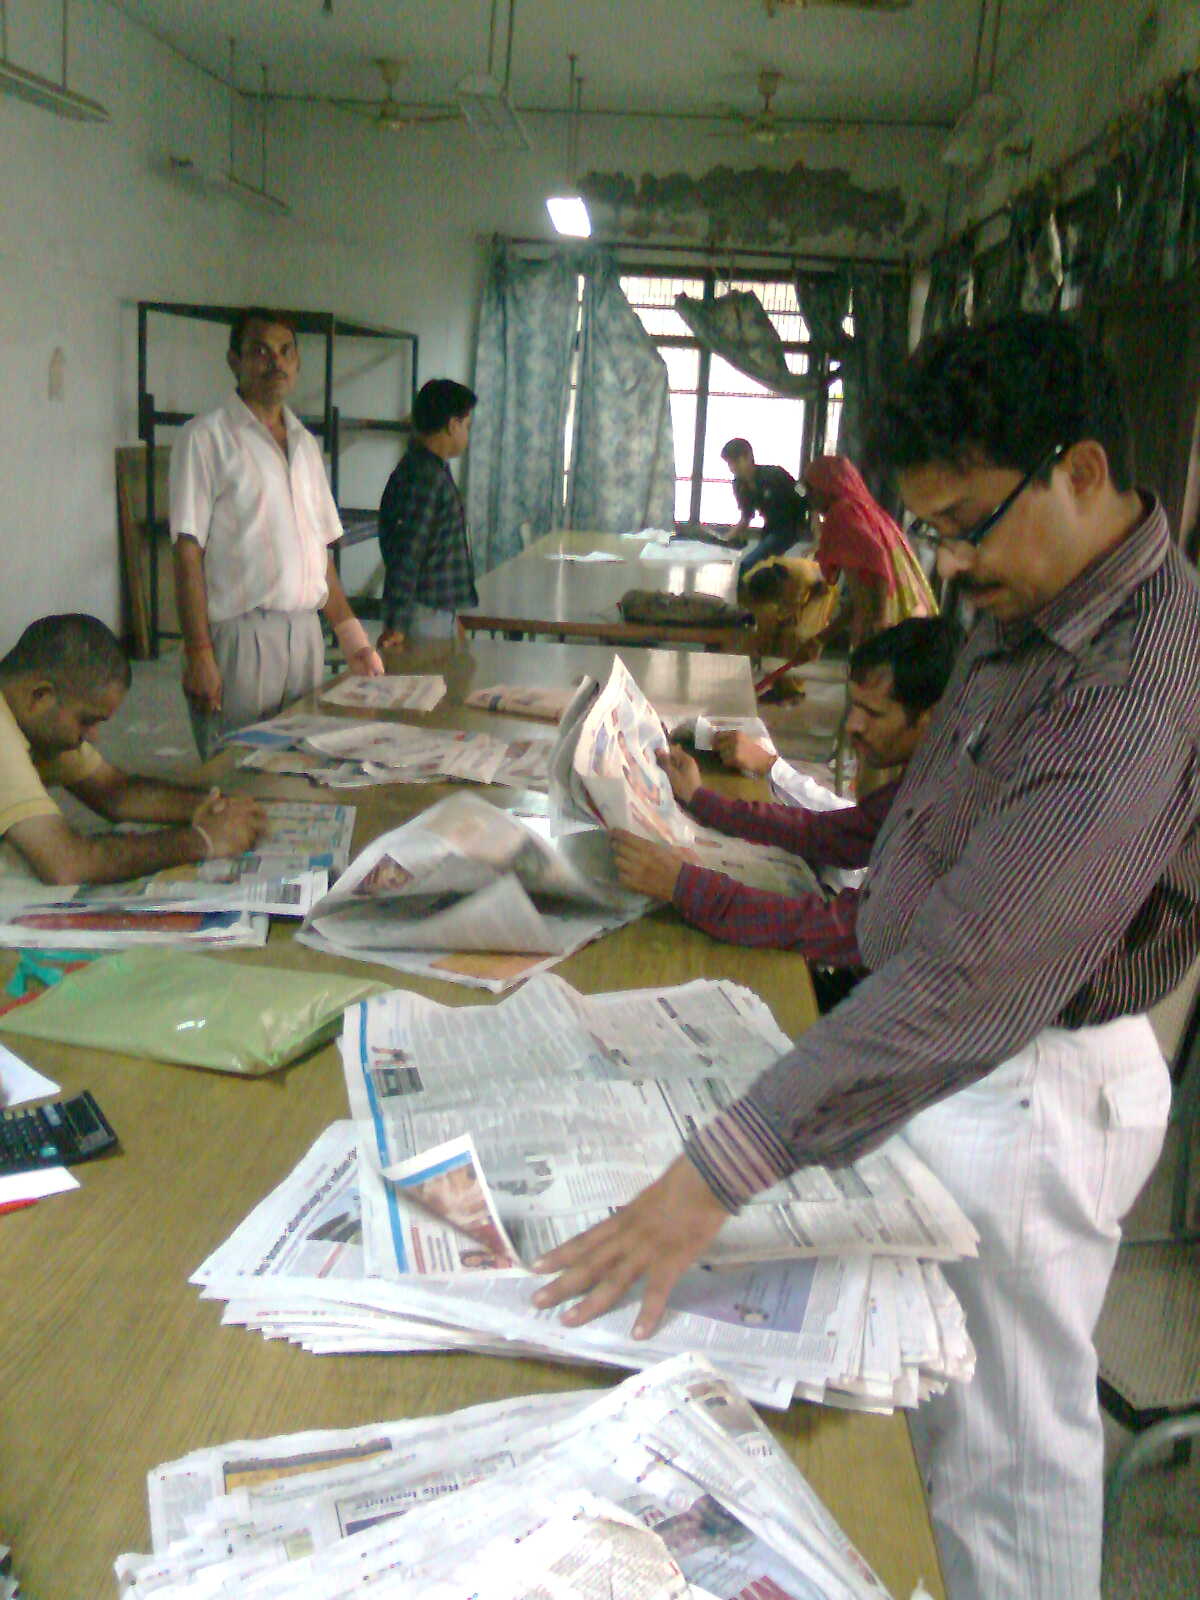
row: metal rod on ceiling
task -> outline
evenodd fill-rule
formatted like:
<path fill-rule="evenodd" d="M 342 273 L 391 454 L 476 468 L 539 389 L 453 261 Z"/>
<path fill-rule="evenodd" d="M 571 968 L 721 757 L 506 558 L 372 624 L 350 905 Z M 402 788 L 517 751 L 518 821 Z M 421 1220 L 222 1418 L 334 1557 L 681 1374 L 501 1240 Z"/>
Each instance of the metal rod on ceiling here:
<path fill-rule="evenodd" d="M 1000 28 L 1003 9 L 1003 0 L 995 0 L 995 9 L 992 35 L 988 84 L 989 91 L 993 88 L 995 79 Z"/>
<path fill-rule="evenodd" d="M 489 24 L 487 70 L 489 76 L 494 76 L 495 45 L 497 16 L 499 0 L 491 0 Z"/>
<path fill-rule="evenodd" d="M 505 65 L 503 84 L 505 90 L 508 90 L 510 81 L 515 27 L 515 20 L 516 0 L 509 0 L 508 31 L 507 35 Z"/>
<path fill-rule="evenodd" d="M 979 14 L 976 34 L 971 81 L 971 100 L 974 100 L 978 92 L 979 79 L 988 0 L 980 0 Z"/>
<path fill-rule="evenodd" d="M 66 90 L 68 71 L 68 0 L 62 0 L 61 17 L 61 85 Z"/>
<path fill-rule="evenodd" d="M 235 102 L 236 94 L 235 81 L 236 59 L 236 42 L 234 36 L 229 37 L 229 86 L 230 90 L 229 105 L 229 176 L 233 177 L 235 169 Z"/>
<path fill-rule="evenodd" d="M 799 266 L 827 267 L 831 270 L 836 267 L 849 264 L 873 265 L 900 273 L 907 272 L 906 261 L 891 257 L 841 254 L 805 255 L 794 251 L 755 247 L 733 253 L 737 257 L 786 262 Z M 634 239 L 612 238 L 593 241 L 606 249 L 643 252 L 651 255 L 682 254 L 704 259 L 704 266 L 713 266 L 713 250 L 700 242 L 693 244 L 657 243 Z M 529 236 L 508 236 L 508 242 L 514 246 L 554 249 L 563 247 L 559 241 Z M 734 259 L 725 252 L 726 265 L 732 267 Z"/>
<path fill-rule="evenodd" d="M 0 57 L 7 61 L 8 46 L 7 0 L 0 0 Z"/>

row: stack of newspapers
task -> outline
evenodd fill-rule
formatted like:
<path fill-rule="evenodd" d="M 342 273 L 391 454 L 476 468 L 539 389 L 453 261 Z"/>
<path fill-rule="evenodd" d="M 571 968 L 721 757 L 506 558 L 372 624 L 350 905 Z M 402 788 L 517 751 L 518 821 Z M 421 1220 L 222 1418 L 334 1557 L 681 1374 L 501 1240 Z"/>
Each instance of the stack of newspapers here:
<path fill-rule="evenodd" d="M 353 1594 L 421 1596 L 426 1600 L 619 1597 L 623 1600 L 788 1600 L 886 1600 L 887 1592 L 793 1463 L 728 1379 L 702 1358 L 684 1355 L 600 1395 L 536 1395 L 469 1408 L 448 1415 L 242 1442 L 200 1450 L 148 1474 L 153 1554 L 120 1556 L 115 1566 L 125 1600 L 252 1594 L 259 1600 L 308 1600 Z"/>
<path fill-rule="evenodd" d="M 445 1007 L 403 990 L 374 998 L 346 1012 L 341 1046 L 352 1119 L 329 1127 L 297 1167 L 193 1275 L 206 1296 L 227 1301 L 223 1320 L 289 1339 L 315 1352 L 468 1350 L 604 1363 L 635 1370 L 684 1351 L 706 1351 L 756 1402 L 785 1408 L 795 1396 L 880 1411 L 911 1405 L 972 1373 L 973 1355 L 961 1312 L 938 1263 L 975 1253 L 975 1231 L 952 1198 L 899 1137 L 843 1169 L 806 1168 L 744 1207 L 674 1290 L 668 1314 L 653 1339 L 633 1340 L 634 1300 L 577 1329 L 530 1304 L 537 1282 L 527 1263 L 626 1204 L 677 1155 L 688 1134 L 746 1089 L 790 1044 L 755 994 L 726 980 L 586 997 L 552 974 L 541 974 L 492 1008 Z"/>

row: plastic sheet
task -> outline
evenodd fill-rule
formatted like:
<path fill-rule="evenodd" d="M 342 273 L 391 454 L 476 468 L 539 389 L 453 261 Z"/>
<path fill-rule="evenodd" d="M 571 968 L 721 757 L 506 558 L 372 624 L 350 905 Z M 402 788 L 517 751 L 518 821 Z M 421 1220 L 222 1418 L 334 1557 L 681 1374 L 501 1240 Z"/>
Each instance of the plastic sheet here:
<path fill-rule="evenodd" d="M 380 983 L 331 973 L 299 972 L 228 962 L 169 949 L 145 948 L 109 954 L 67 977 L 40 997 L 0 1018 L 0 1026 L 12 1032 L 79 1046 L 249 1076 L 269 1074 L 334 1036 L 344 1008 L 382 990 Z"/>

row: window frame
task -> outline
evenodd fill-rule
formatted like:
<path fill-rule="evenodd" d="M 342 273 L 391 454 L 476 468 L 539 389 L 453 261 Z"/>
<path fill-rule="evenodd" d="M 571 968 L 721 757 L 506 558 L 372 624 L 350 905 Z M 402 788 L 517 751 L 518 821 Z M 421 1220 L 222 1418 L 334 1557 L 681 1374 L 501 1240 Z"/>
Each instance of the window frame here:
<path fill-rule="evenodd" d="M 684 264 L 667 265 L 655 261 L 634 263 L 621 259 L 619 269 L 623 289 L 627 278 L 700 281 L 703 288 L 701 299 L 709 305 L 732 284 L 764 284 L 793 286 L 791 278 L 769 268 L 742 268 L 731 262 L 722 268 Z M 811 338 L 804 340 L 782 340 L 785 353 L 807 355 L 809 372 L 816 380 L 813 398 L 805 403 L 798 476 L 815 454 L 823 453 L 831 388 L 841 375 L 840 362 Z M 688 521 L 698 522 L 704 486 L 703 468 L 707 431 L 712 353 L 694 336 L 647 333 L 656 347 L 695 350 L 698 354 L 695 419 Z M 631 300 L 631 306 L 637 315 L 639 306 Z"/>

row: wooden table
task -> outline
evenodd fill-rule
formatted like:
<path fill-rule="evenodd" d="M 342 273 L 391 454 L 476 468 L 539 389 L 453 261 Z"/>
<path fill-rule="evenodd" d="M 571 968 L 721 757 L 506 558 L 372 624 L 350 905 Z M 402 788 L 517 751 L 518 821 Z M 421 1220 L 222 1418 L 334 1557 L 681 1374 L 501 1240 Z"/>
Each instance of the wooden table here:
<path fill-rule="evenodd" d="M 479 605 L 460 615 L 467 631 L 493 631 L 511 635 L 604 640 L 616 643 L 698 644 L 712 650 L 750 651 L 753 628 L 739 625 L 680 626 L 625 623 L 616 606 L 625 591 L 635 588 L 665 592 L 708 594 L 736 604 L 737 561 L 685 562 L 647 562 L 639 559 L 641 544 L 618 536 L 565 531 L 539 538 L 520 554 L 477 579 Z M 614 562 L 575 562 L 547 558 L 561 552 L 583 555 L 597 550 L 617 556 Z"/>
<path fill-rule="evenodd" d="M 612 1384 L 613 1371 L 464 1355 L 319 1357 L 219 1322 L 220 1305 L 202 1301 L 187 1276 L 293 1166 L 321 1130 L 348 1109 L 337 1052 L 332 1044 L 270 1079 L 246 1080 L 0 1034 L 23 1057 L 59 1081 L 65 1094 L 91 1088 L 122 1139 L 120 1152 L 79 1169 L 82 1190 L 1 1218 L 0 1289 L 6 1313 L 0 1337 L 0 1527 L 13 1546 L 26 1593 L 41 1600 L 91 1600 L 116 1593 L 110 1569 L 118 1552 L 149 1548 L 144 1476 L 152 1466 L 205 1444 L 309 1428 L 337 1427 L 442 1411 L 502 1396 Z M 768 1421 L 849 1534 L 895 1595 L 906 1597 L 920 1576 L 939 1597 L 937 1557 L 904 1421 L 799 1404 Z M 790 1033 L 802 1031 L 815 1015 L 806 969 L 795 954 L 720 946 L 664 909 L 574 954 L 555 970 L 585 993 L 727 975 L 758 990 Z M 351 795 L 359 810 L 356 845 L 448 790 L 391 785 Z M 278 923 L 266 948 L 214 957 L 230 963 L 391 975 L 306 950 Z M 413 978 L 404 985 L 449 1004 L 489 1004 L 486 994 Z"/>

